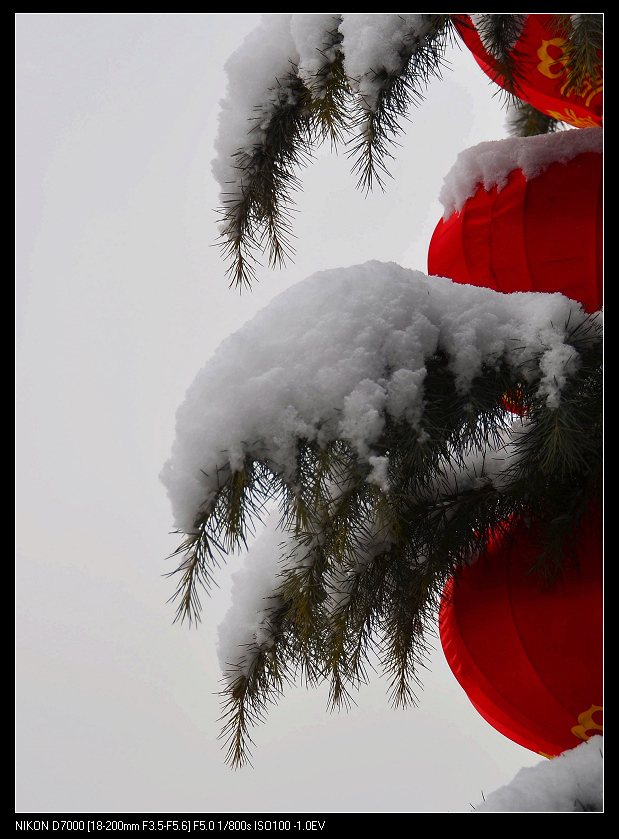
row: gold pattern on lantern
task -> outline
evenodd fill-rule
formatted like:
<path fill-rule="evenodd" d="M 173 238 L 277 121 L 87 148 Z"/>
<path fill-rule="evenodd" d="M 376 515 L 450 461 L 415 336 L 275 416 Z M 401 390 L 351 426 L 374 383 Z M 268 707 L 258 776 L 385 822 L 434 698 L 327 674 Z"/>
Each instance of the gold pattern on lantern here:
<path fill-rule="evenodd" d="M 592 715 L 598 711 L 603 711 L 603 706 L 591 705 L 590 708 L 578 715 L 578 726 L 574 726 L 571 730 L 574 735 L 584 741 L 589 739 L 590 735 L 587 734 L 587 731 L 596 730 L 603 731 L 603 726 L 595 722 Z"/>
<path fill-rule="evenodd" d="M 578 94 L 579 98 L 584 99 L 585 105 L 588 107 L 595 96 L 603 92 L 603 82 L 599 79 L 595 87 L 588 81 L 583 82 Z M 566 81 L 560 90 L 561 95 L 565 96 L 569 96 L 571 91 L 568 89 L 569 85 L 569 81 Z"/>
<path fill-rule="evenodd" d="M 546 112 L 548 115 L 560 121 L 566 122 L 577 128 L 600 127 L 599 123 L 593 117 L 580 117 L 576 115 L 573 109 L 567 108 L 564 112 L 547 110 Z"/>
<path fill-rule="evenodd" d="M 542 40 L 542 46 L 537 50 L 537 54 L 541 61 L 537 66 L 537 70 L 542 74 L 549 78 L 554 79 L 559 77 L 566 71 L 566 61 L 563 57 L 564 51 L 565 40 L 558 38 L 547 40 Z M 560 55 L 556 57 L 551 56 L 548 51 L 548 46 L 554 46 L 560 50 Z M 557 64 L 563 65 L 561 70 L 553 72 L 552 67 Z"/>

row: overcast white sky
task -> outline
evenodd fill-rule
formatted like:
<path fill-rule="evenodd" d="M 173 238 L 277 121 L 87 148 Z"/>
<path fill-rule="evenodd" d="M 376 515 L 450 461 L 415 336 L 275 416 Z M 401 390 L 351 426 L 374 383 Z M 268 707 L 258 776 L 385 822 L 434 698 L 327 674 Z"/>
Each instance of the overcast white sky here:
<path fill-rule="evenodd" d="M 347 159 L 325 150 L 304 176 L 304 191 L 298 198 L 296 263 L 283 272 L 259 271 L 259 285 L 244 295 L 228 290 L 215 240 L 216 185 L 210 173 L 219 102 L 225 91 L 224 62 L 260 20 L 257 14 L 18 14 L 16 20 L 17 77 L 17 363 L 16 810 L 21 813 L 330 813 L 467 812 L 482 796 L 509 782 L 520 768 L 542 760 L 498 734 L 474 711 L 437 650 L 425 678 L 418 709 L 390 710 L 384 681 L 378 678 L 358 695 L 359 706 L 348 714 L 327 714 L 325 691 L 292 690 L 255 733 L 254 767 L 234 773 L 224 765 L 219 743 L 216 629 L 228 607 L 229 575 L 241 562 L 233 557 L 196 630 L 173 624 L 173 582 L 162 575 L 175 566 L 165 558 L 177 547 L 169 504 L 158 476 L 174 437 L 175 412 L 193 378 L 218 345 L 280 291 L 316 271 L 378 259 L 425 271 L 428 241 L 441 212 L 436 196 L 460 149 L 506 135 L 500 102 L 469 54 L 451 50 L 452 71 L 433 84 L 401 143 L 386 192 L 365 197 L 356 190 Z"/>

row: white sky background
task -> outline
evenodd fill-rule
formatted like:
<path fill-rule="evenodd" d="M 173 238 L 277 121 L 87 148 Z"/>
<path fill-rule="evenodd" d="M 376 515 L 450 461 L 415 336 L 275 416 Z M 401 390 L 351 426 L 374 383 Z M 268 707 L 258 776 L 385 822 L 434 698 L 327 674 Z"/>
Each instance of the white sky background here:
<path fill-rule="evenodd" d="M 174 568 L 171 509 L 157 476 L 172 447 L 176 410 L 195 375 L 222 340 L 283 289 L 317 271 L 378 259 L 425 271 L 428 241 L 442 211 L 437 198 L 443 178 L 463 148 L 506 136 L 504 110 L 470 54 L 451 49 L 452 70 L 431 86 L 396 154 L 386 192 L 365 197 L 356 190 L 348 159 L 325 150 L 305 173 L 295 224 L 297 260 L 284 271 L 261 270 L 255 289 L 242 295 L 228 289 L 218 249 L 213 247 L 218 189 L 210 173 L 219 102 L 225 91 L 224 62 L 260 20 L 257 14 L 108 15 L 16 15 L 17 75 L 17 581 L 16 810 L 21 813 L 324 813 L 469 812 L 482 796 L 511 781 L 518 769 L 543 760 L 495 732 L 472 708 L 437 650 L 425 675 L 418 708 L 395 712 L 389 707 L 386 682 L 378 677 L 358 695 L 358 707 L 347 714 L 327 714 L 325 691 L 291 690 L 255 733 L 254 767 L 235 772 L 224 766 L 218 735 L 220 673 L 215 648 L 217 627 L 228 608 L 229 576 L 242 562 L 235 556 L 220 576 L 221 589 L 204 600 L 203 622 L 198 631 L 172 624 L 174 581 L 161 576 Z"/>

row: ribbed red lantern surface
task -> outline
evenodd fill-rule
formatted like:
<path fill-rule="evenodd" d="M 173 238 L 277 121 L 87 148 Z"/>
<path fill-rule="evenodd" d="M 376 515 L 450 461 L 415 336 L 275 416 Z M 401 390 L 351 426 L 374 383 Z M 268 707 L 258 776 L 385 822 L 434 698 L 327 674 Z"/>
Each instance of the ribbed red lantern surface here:
<path fill-rule="evenodd" d="M 583 534 L 579 544 L 580 570 L 566 570 L 557 586 L 541 590 L 536 576 L 527 573 L 535 557 L 535 549 L 521 526 L 514 547 L 508 549 L 498 541 L 493 542 L 484 557 L 464 569 L 457 583 L 451 580 L 446 587 L 440 613 L 440 637 L 447 660 L 456 678 L 479 713 L 495 728 L 510 739 L 531 750 L 550 757 L 574 747 L 594 734 L 602 734 L 603 677 L 602 580 L 602 531 Z"/>
<path fill-rule="evenodd" d="M 601 307 L 603 298 L 602 257 L 603 212 L 602 195 L 602 153 L 585 152 L 566 162 L 554 162 L 538 175 L 527 180 L 519 168 L 510 172 L 504 188 L 493 187 L 488 191 L 480 185 L 459 211 L 439 221 L 431 240 L 428 255 L 428 274 L 452 278 L 456 282 L 486 287 L 505 293 L 518 291 L 559 292 L 582 303 L 586 311 L 593 312 Z"/>
<path fill-rule="evenodd" d="M 564 55 L 565 42 L 556 31 L 552 14 L 528 14 L 521 35 L 513 49 L 518 71 L 516 95 L 541 112 L 578 128 L 603 125 L 603 85 L 601 76 L 579 93 L 568 92 L 566 61 Z M 488 53 L 468 15 L 454 15 L 454 22 L 462 38 L 484 72 L 501 87 L 508 89 L 504 79 L 498 72 L 496 60 Z"/>

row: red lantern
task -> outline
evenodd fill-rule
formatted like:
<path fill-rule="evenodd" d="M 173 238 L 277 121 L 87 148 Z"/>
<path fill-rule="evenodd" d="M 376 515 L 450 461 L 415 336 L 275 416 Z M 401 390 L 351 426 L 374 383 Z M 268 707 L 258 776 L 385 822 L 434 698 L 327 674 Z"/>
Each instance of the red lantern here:
<path fill-rule="evenodd" d="M 520 389 L 516 389 L 515 391 L 511 391 L 504 394 L 501 400 L 501 405 L 506 411 L 519 416 L 523 416 L 526 414 L 526 410 L 522 404 L 522 395 Z"/>
<path fill-rule="evenodd" d="M 566 61 L 564 56 L 565 40 L 558 36 L 553 20 L 556 16 L 552 14 L 528 14 L 520 36 L 513 48 L 513 53 L 517 58 L 516 95 L 543 113 L 578 128 L 602 125 L 603 113 L 603 86 L 601 74 L 593 83 L 589 83 L 584 91 L 568 92 Z M 498 71 L 497 61 L 486 50 L 477 31 L 468 15 L 454 15 L 453 19 L 460 35 L 482 69 L 492 80 L 505 89 L 510 90 L 505 80 Z"/>
<path fill-rule="evenodd" d="M 579 569 L 565 569 L 560 581 L 552 588 L 541 588 L 535 575 L 527 574 L 537 553 L 523 524 L 516 529 L 516 540 L 508 549 L 496 539 L 484 555 L 473 564 L 464 568 L 457 581 L 452 578 L 446 587 L 440 610 L 440 637 L 447 660 L 458 681 L 477 710 L 494 728 L 522 746 L 549 757 L 557 755 L 602 732 L 603 681 L 602 636 L 602 529 L 582 533 L 579 543 Z"/>
<path fill-rule="evenodd" d="M 439 222 L 431 239 L 428 256 L 428 274 L 452 278 L 456 282 L 492 288 L 505 293 L 519 291 L 560 292 L 580 302 L 588 313 L 595 311 L 602 306 L 602 157 L 601 150 L 577 154 L 565 162 L 557 160 L 529 178 L 517 164 L 506 175 L 506 185 L 484 188 L 478 181 L 476 190 L 457 211 Z M 566 145 L 566 140 L 585 138 L 585 133 L 568 131 L 540 137 L 512 138 L 497 143 L 526 144 L 515 148 L 527 149 L 531 141 Z M 482 144 L 484 153 L 491 154 L 490 144 Z"/>

